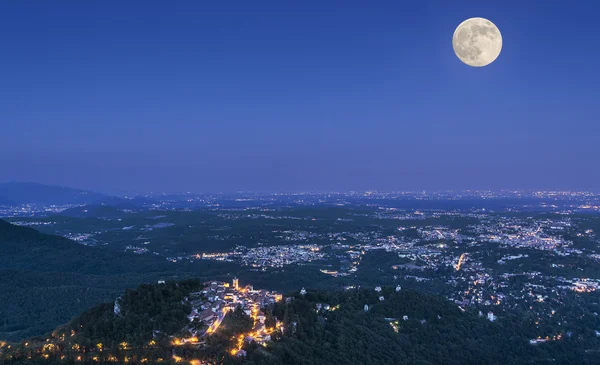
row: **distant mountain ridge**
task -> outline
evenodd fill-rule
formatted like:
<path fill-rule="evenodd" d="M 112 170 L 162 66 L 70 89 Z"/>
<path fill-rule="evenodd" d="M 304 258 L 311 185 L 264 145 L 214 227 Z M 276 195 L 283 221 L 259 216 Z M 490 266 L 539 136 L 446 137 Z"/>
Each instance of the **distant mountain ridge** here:
<path fill-rule="evenodd" d="M 0 183 L 0 202 L 5 201 L 14 204 L 66 205 L 71 204 L 88 204 L 100 202 L 108 197 L 106 195 L 90 191 L 76 189 L 60 186 L 52 186 L 30 182 L 8 182 L 4 183 Z"/>
<path fill-rule="evenodd" d="M 154 203 L 154 201 L 145 197 L 138 196 L 131 198 L 123 198 L 91 191 L 61 186 L 54 186 L 31 182 L 6 182 L 0 184 L 0 205 L 9 206 L 13 206 L 26 204 L 39 205 L 102 205 L 113 206 L 125 209 L 135 209 L 144 205 Z"/>
<path fill-rule="evenodd" d="M 16 205 L 15 202 L 4 197 L 0 196 L 0 206 L 11 206 Z"/>

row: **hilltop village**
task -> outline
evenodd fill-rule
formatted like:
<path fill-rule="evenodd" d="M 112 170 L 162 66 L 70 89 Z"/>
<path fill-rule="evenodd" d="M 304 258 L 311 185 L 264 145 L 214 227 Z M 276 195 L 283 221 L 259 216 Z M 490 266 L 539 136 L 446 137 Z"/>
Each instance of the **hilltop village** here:
<path fill-rule="evenodd" d="M 252 343 L 261 346 L 266 346 L 274 332 L 283 332 L 282 322 L 265 311 L 283 299 L 282 295 L 272 291 L 254 289 L 252 285 L 240 286 L 238 278 L 234 278 L 231 282 L 190 280 L 186 282 L 159 281 L 155 285 L 145 284 L 134 290 L 128 290 L 112 303 L 106 303 L 95 307 L 45 336 L 33 338 L 17 343 L 0 342 L 0 362 L 40 359 L 61 362 L 102 363 L 175 363 L 186 362 L 193 365 L 206 363 L 202 355 L 204 350 L 214 348 L 215 338 L 218 342 L 232 330 L 223 323 L 235 324 L 240 321 L 244 323 L 235 332 L 235 336 L 226 338 L 226 342 L 217 344 L 231 357 L 242 357 L 246 355 L 244 345 Z"/>
<path fill-rule="evenodd" d="M 265 306 L 273 304 L 282 300 L 282 295 L 272 291 L 262 290 L 255 290 L 252 285 L 240 286 L 239 279 L 234 278 L 231 284 L 226 282 L 216 281 L 205 282 L 203 290 L 191 293 L 188 300 L 192 307 L 192 310 L 188 317 L 190 323 L 186 329 L 192 336 L 185 338 L 174 338 L 172 343 L 176 346 L 192 343 L 202 344 L 204 338 L 217 330 L 228 312 L 235 310 L 238 306 L 242 308 L 245 314 L 251 317 L 253 322 L 252 331 L 240 336 L 237 347 L 231 350 L 232 355 L 243 355 L 242 345 L 243 341 L 254 342 L 262 344 L 271 339 L 271 333 L 281 327 L 281 323 L 275 319 L 274 326 L 267 327 L 265 314 L 262 310 Z"/>

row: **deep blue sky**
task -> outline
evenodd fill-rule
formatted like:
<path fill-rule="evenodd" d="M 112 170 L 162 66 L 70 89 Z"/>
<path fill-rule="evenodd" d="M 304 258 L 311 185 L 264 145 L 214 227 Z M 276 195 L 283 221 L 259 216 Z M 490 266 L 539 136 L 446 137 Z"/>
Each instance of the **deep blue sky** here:
<path fill-rule="evenodd" d="M 296 190 L 517 188 L 600 189 L 599 147 L 600 135 L 600 1 L 459 1 L 434 0 L 370 1 L 296 0 L 258 1 L 39 1 L 2 1 L 0 5 L 0 181 L 23 180 L 108 191 L 171 191 Z M 496 62 L 486 68 L 471 68 L 461 63 L 452 52 L 451 37 L 458 23 L 476 15 L 492 20 L 502 31 L 503 50 Z"/>

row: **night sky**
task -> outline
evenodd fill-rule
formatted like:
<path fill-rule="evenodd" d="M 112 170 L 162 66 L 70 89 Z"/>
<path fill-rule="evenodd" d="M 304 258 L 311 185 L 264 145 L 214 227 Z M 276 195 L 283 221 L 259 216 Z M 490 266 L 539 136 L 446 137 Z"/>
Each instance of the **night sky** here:
<path fill-rule="evenodd" d="M 457 189 L 600 189 L 600 26 L 598 1 L 460 1 L 434 0 L 368 1 L 291 0 L 263 1 L 38 1 L 4 1 L 0 3 L 0 181 L 33 181 L 109 192 L 130 191 L 279 191 Z M 454 55 L 451 41 L 455 27 L 469 17 L 489 18 L 503 34 L 503 51 L 492 65 L 477 69 L 465 65 Z"/>

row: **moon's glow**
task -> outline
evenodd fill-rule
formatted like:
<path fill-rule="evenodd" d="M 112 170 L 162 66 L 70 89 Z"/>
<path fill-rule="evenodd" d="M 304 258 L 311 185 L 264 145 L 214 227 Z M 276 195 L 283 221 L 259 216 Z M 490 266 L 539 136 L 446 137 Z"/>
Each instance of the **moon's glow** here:
<path fill-rule="evenodd" d="M 470 18 L 461 23 L 455 30 L 452 43 L 455 54 L 461 61 L 470 66 L 479 67 L 488 65 L 494 61 L 499 55 L 502 47 L 502 37 L 498 28 L 489 20 L 482 18 Z"/>

